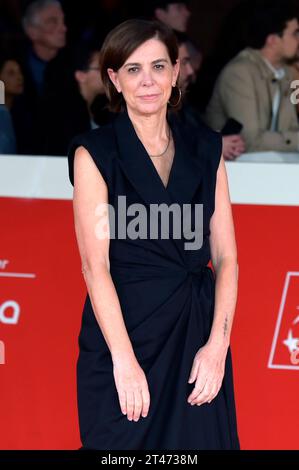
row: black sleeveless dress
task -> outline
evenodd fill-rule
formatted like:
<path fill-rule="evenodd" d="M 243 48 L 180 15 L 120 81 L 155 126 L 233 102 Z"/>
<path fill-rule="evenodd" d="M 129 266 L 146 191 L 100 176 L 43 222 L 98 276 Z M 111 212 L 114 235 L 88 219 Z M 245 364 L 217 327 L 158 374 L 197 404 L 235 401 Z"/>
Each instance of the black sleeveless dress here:
<path fill-rule="evenodd" d="M 114 379 L 111 355 L 94 314 L 88 294 L 85 301 L 79 338 L 79 356 L 77 364 L 77 390 L 81 441 L 85 449 L 112 450 L 154 449 L 165 450 L 239 449 L 233 382 L 231 348 L 228 349 L 224 378 L 219 394 L 209 403 L 191 406 L 186 400 L 196 384 L 187 384 L 195 354 L 208 340 L 213 319 L 215 284 L 214 274 L 210 267 L 209 222 L 214 211 L 216 175 L 222 149 L 221 135 L 203 124 L 195 128 L 188 127 L 174 114 L 168 114 L 167 118 L 173 133 L 175 152 L 167 187 L 163 183 L 143 145 L 137 136 L 126 109 L 109 124 L 76 137 L 71 142 L 68 153 L 69 177 L 73 185 L 73 159 L 76 148 L 81 144 L 90 152 L 108 187 L 109 202 L 118 212 L 119 196 L 126 196 L 126 204 L 141 203 L 149 210 L 150 204 L 178 204 L 183 210 L 183 204 L 203 204 L 203 241 L 200 249 L 186 249 L 187 237 L 176 238 L 170 221 L 170 238 L 150 238 L 148 229 L 148 237 L 135 239 L 118 235 L 117 219 L 115 227 L 115 238 L 110 240 L 110 271 L 119 299 L 126 327 L 137 359 L 146 374 L 151 399 L 149 412 L 146 418 L 140 417 L 138 421 L 129 421 L 121 411 Z M 194 225 L 194 210 L 191 209 L 191 220 Z M 137 215 L 127 217 L 127 223 Z"/>

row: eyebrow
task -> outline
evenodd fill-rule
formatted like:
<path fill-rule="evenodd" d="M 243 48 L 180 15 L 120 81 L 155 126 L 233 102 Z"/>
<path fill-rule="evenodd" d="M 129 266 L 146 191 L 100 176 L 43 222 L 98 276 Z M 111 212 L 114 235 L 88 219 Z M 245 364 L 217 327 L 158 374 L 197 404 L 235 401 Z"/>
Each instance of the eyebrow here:
<path fill-rule="evenodd" d="M 168 62 L 167 59 L 161 58 L 162 59 L 157 59 L 153 61 L 152 60 L 152 64 L 155 64 L 159 62 L 166 62 L 166 63 Z M 139 66 L 142 64 L 135 62 L 137 63 L 128 63 L 124 65 L 124 67 L 133 66 Z"/>

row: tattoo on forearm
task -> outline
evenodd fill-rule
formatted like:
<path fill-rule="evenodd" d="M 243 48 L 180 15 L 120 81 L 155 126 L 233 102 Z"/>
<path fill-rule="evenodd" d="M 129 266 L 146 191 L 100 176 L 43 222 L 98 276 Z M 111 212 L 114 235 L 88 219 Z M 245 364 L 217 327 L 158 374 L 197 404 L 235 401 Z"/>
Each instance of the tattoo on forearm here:
<path fill-rule="evenodd" d="M 224 321 L 224 327 L 223 329 L 224 333 L 224 337 L 226 336 L 228 328 L 228 318 L 227 315 Z"/>

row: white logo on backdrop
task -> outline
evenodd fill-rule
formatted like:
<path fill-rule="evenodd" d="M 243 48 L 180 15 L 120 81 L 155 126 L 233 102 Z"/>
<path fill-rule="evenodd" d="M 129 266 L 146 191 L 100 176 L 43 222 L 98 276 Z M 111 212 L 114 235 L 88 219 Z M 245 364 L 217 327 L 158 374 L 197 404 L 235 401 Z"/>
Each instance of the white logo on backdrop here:
<path fill-rule="evenodd" d="M 299 370 L 299 272 L 287 272 L 284 286 L 273 339 L 269 358 L 268 367 L 274 369 L 278 369 Z"/>
<path fill-rule="evenodd" d="M 19 303 L 14 300 L 6 300 L 0 304 L 0 324 L 12 325 L 16 325 L 19 320 L 21 309 Z M 10 261 L 5 259 L 0 260 L 0 278 L 8 277 L 11 278 L 22 278 L 33 279 L 37 276 L 33 273 L 25 273 L 4 271 L 7 267 Z M 5 343 L 0 338 L 0 365 L 5 363 Z"/>

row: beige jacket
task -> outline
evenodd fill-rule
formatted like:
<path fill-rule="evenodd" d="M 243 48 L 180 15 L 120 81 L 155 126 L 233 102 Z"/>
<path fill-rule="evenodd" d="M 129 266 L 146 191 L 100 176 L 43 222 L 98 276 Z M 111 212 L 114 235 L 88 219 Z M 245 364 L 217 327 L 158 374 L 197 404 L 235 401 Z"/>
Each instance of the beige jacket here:
<path fill-rule="evenodd" d="M 296 106 L 291 103 L 290 96 L 295 90 L 290 87 L 293 79 L 291 69 L 285 65 L 286 76 L 281 80 L 281 101 L 279 112 L 277 133 L 270 131 L 272 112 L 272 103 L 276 84 L 272 82 L 274 75 L 262 58 L 260 53 L 257 49 L 246 48 L 227 64 L 219 76 L 214 88 L 213 95 L 207 109 L 205 117 L 207 123 L 216 130 L 221 130 L 228 118 L 234 118 L 244 125 L 241 135 L 245 138 L 246 151 L 299 151 L 299 129 Z"/>

